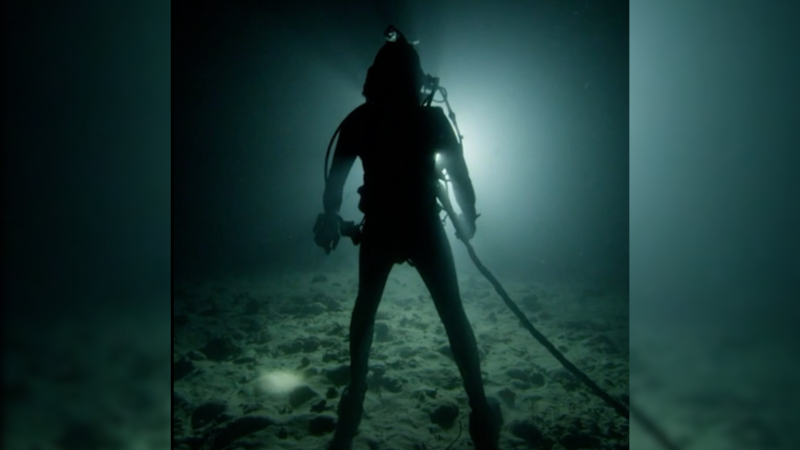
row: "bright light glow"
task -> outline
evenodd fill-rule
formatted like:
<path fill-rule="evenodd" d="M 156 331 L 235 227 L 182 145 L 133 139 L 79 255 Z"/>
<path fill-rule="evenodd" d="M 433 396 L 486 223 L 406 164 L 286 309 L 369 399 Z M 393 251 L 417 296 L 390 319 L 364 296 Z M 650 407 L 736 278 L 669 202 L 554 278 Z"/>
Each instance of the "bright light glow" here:
<path fill-rule="evenodd" d="M 260 378 L 260 388 L 266 392 L 272 394 L 287 394 L 302 384 L 303 381 L 301 376 L 292 372 L 279 370 L 266 373 L 265 375 Z"/>
<path fill-rule="evenodd" d="M 474 80 L 465 79 L 457 74 L 450 76 L 442 75 L 442 79 L 447 81 L 448 97 L 455 113 L 460 131 L 463 135 L 463 153 L 478 200 L 477 206 L 480 212 L 488 217 L 493 215 L 506 214 L 514 206 L 508 201 L 524 195 L 526 208 L 536 209 L 538 205 L 537 193 L 531 193 L 531 180 L 538 175 L 537 150 L 543 146 L 538 140 L 541 133 L 535 133 L 539 120 L 528 111 L 521 115 L 516 94 L 494 85 L 484 86 L 476 85 Z"/>
<path fill-rule="evenodd" d="M 501 128 L 508 119 L 506 115 L 507 111 L 490 101 L 481 102 L 485 99 L 479 98 L 474 93 L 470 97 L 460 98 L 450 98 L 454 108 L 458 114 L 458 125 L 463 135 L 463 145 L 464 157 L 466 161 L 474 182 L 479 182 L 484 185 L 491 184 L 482 182 L 495 179 L 500 171 L 503 150 L 509 147 L 506 136 L 502 135 Z"/>

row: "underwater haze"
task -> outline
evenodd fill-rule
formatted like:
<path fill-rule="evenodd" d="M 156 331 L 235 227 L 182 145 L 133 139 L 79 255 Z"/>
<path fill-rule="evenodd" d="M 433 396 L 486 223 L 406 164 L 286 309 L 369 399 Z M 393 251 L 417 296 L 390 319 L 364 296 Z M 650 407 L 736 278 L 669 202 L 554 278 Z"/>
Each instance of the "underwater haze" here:
<path fill-rule="evenodd" d="M 173 448 L 323 449 L 333 434 L 338 400 L 349 376 L 348 328 L 358 285 L 358 248 L 345 237 L 329 256 L 314 243 L 312 227 L 323 206 L 325 151 L 340 122 L 365 100 L 361 94 L 367 72 L 384 41 L 382 31 L 391 23 L 414 41 L 425 73 L 441 78 L 464 138 L 464 155 L 476 193 L 477 231 L 471 242 L 480 260 L 491 270 L 528 319 L 570 360 L 616 400 L 628 402 L 629 77 L 628 3 L 587 1 L 299 2 L 173 2 L 172 52 L 173 364 Z M 403 263 L 392 270 L 379 308 L 363 419 L 353 449 L 473 449 L 467 429 L 469 406 L 446 334 L 424 283 L 413 267 Z M 487 395 L 500 399 L 504 418 L 500 448 L 628 449 L 628 423 L 596 397 L 528 334 L 471 260 L 448 219 L 446 229 L 454 255 L 463 304 L 476 336 Z M 344 185 L 343 219 L 361 221 L 357 190 L 364 179 L 358 160 Z"/>

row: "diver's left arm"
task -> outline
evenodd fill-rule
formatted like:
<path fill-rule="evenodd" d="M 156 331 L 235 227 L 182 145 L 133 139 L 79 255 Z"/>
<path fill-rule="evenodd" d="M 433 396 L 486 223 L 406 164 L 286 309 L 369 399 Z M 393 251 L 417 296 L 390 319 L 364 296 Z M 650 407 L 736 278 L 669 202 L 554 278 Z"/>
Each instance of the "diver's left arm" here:
<path fill-rule="evenodd" d="M 450 123 L 440 108 L 434 108 L 433 114 L 439 142 L 437 146 L 440 150 L 441 166 L 446 170 L 452 184 L 456 200 L 465 218 L 474 225 L 474 221 L 477 217 L 475 204 L 476 196 L 464 156 L 462 147 Z"/>
<path fill-rule="evenodd" d="M 456 200 L 463 214 L 469 221 L 473 223 L 477 217 L 476 208 L 476 197 L 473 184 L 460 146 L 450 151 L 446 161 L 446 169 L 453 187 Z"/>
<path fill-rule="evenodd" d="M 341 207 L 344 185 L 358 153 L 357 136 L 356 130 L 352 129 L 352 121 L 346 120 L 342 126 L 335 151 L 331 168 L 326 180 L 323 198 L 323 213 L 318 216 L 314 229 L 315 242 L 328 253 L 339 245 L 341 220 L 339 213 Z"/>
<path fill-rule="evenodd" d="M 323 197 L 324 214 L 338 217 L 341 206 L 344 186 L 350 171 L 361 149 L 363 140 L 363 121 L 366 111 L 366 105 L 361 105 L 349 114 L 342 124 L 334 153 L 333 161 L 328 176 Z"/>
<path fill-rule="evenodd" d="M 331 216 L 338 216 L 341 206 L 344 186 L 350 171 L 355 161 L 357 154 L 354 143 L 351 140 L 350 131 L 343 127 L 336 148 L 332 164 L 326 183 L 325 190 L 323 196 L 323 205 L 325 214 Z"/>
<path fill-rule="evenodd" d="M 472 238 L 476 229 L 475 222 L 478 216 L 476 212 L 476 196 L 463 153 L 463 148 L 443 112 L 438 107 L 434 116 L 437 122 L 439 140 L 438 144 L 441 167 L 446 171 L 453 188 L 456 200 L 461 211 L 461 216 L 451 218 L 458 222 L 457 235 L 461 240 L 468 240 Z"/>

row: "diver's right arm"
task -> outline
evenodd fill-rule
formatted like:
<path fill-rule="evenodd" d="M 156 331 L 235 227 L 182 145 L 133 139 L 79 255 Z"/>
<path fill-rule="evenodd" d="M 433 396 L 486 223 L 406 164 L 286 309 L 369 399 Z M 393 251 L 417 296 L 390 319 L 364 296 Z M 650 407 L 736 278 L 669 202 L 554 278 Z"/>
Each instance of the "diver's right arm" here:
<path fill-rule="evenodd" d="M 449 121 L 441 108 L 434 108 L 433 118 L 438 141 L 436 146 L 439 150 L 440 166 L 445 169 L 452 184 L 456 201 L 461 211 L 460 220 L 465 234 L 462 238 L 470 240 L 475 231 L 475 222 L 478 216 L 476 212 L 476 196 L 463 153 L 463 149 Z"/>
<path fill-rule="evenodd" d="M 318 216 L 317 221 L 314 227 L 315 242 L 328 253 L 337 247 L 340 237 L 341 220 L 339 213 L 342 202 L 342 196 L 345 183 L 359 150 L 358 141 L 359 131 L 350 115 L 341 126 L 339 137 L 334 154 L 332 165 L 327 176 L 323 198 L 323 213 Z"/>
<path fill-rule="evenodd" d="M 454 193 L 459 206 L 464 214 L 474 220 L 476 216 L 475 208 L 476 196 L 463 153 L 463 149 L 450 123 L 440 108 L 436 108 L 434 115 L 438 138 L 437 146 L 440 152 L 441 166 L 446 170 L 454 189 Z"/>
<path fill-rule="evenodd" d="M 342 126 L 335 150 L 332 165 L 326 183 L 325 190 L 323 196 L 323 205 L 325 214 L 329 216 L 338 216 L 341 207 L 344 187 L 346 180 L 358 154 L 358 131 L 351 120 L 346 120 Z"/>

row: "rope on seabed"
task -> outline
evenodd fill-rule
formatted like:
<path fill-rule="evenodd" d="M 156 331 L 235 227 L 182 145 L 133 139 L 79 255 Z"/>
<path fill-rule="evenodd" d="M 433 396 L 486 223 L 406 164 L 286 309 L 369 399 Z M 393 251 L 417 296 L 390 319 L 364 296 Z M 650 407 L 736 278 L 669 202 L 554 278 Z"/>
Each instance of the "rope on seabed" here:
<path fill-rule="evenodd" d="M 462 424 L 460 420 L 459 423 L 459 431 L 457 437 L 444 449 L 446 450 L 450 450 L 453 445 L 460 439 L 462 432 Z"/>
<path fill-rule="evenodd" d="M 538 331 L 519 308 L 511 299 L 500 283 L 486 267 L 481 263 L 469 241 L 462 239 L 471 259 L 478 269 L 491 284 L 511 311 L 519 318 L 521 325 L 567 369 L 617 412 L 621 416 L 629 421 L 629 409 L 601 388 L 562 354 L 542 333 Z M 631 405 L 630 410 L 637 421 L 665 448 L 669 450 L 680 450 L 654 422 L 638 408 Z"/>

